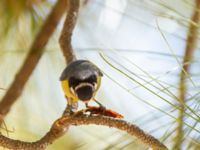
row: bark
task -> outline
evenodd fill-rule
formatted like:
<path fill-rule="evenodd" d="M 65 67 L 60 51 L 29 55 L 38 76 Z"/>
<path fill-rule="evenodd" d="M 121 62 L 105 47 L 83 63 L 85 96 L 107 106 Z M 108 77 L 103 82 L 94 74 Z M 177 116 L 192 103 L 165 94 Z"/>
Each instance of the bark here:
<path fill-rule="evenodd" d="M 135 137 L 143 143 L 152 148 L 156 150 L 167 150 L 167 147 L 158 140 L 152 136 L 146 133 L 141 129 L 135 125 L 130 123 L 123 120 L 115 119 L 110 117 L 100 116 L 90 116 L 86 115 L 82 114 L 84 115 L 78 115 L 64 116 L 59 119 L 55 121 L 50 130 L 46 135 L 39 140 L 35 142 L 27 142 L 16 140 L 11 139 L 6 137 L 2 135 L 0 135 L 0 146 L 2 146 L 10 149 L 19 150 L 42 150 L 46 149 L 48 145 L 52 143 L 66 132 L 71 125 L 77 126 L 84 125 L 94 124 L 97 125 L 103 125 L 108 127 L 112 127 L 126 132 L 130 135 Z"/>
<path fill-rule="evenodd" d="M 72 47 L 71 40 L 72 42 L 72 34 L 75 27 L 78 16 L 79 4 L 80 3 L 79 0 L 69 0 L 69 8 L 68 13 L 66 17 L 64 25 L 62 30 L 61 35 L 59 39 L 60 46 L 64 56 L 67 64 L 71 62 L 76 59 L 73 48 Z"/>

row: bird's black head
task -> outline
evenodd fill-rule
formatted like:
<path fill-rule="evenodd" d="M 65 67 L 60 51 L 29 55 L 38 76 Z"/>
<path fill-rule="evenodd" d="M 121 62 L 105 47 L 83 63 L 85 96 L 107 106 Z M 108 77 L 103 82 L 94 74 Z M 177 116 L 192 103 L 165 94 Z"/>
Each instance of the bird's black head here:
<path fill-rule="evenodd" d="M 85 102 L 89 101 L 93 96 L 97 86 L 97 79 L 96 75 L 92 75 L 87 78 L 85 79 L 80 79 L 72 77 L 69 80 L 69 86 L 72 92 L 73 93 L 81 100 Z"/>

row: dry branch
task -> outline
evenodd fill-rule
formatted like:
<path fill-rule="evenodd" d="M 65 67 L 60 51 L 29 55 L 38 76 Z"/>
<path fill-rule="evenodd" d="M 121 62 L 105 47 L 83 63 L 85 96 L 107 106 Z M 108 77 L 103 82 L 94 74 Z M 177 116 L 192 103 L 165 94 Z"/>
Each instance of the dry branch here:
<path fill-rule="evenodd" d="M 52 126 L 52 127 L 48 133 L 42 138 L 38 141 L 34 142 L 25 142 L 17 140 L 10 139 L 2 135 L 0 135 L 0 145 L 7 148 L 18 150 L 43 150 L 50 144 L 63 135 L 68 129 L 70 125 L 74 125 L 75 126 L 93 124 L 98 125 L 102 125 L 110 127 L 113 127 L 126 132 L 130 135 L 135 137 L 148 146 L 156 150 L 167 150 L 167 147 L 157 140 L 157 139 L 150 135 L 146 133 L 138 127 L 137 126 L 127 122 L 126 121 L 112 118 L 103 116 L 93 116 L 83 115 L 75 116 L 77 115 L 74 115 L 70 116 L 65 116 L 57 120 Z"/>
<path fill-rule="evenodd" d="M 200 0 L 196 0 L 196 3 L 193 15 L 191 19 L 193 23 L 191 23 L 189 28 L 186 46 L 184 58 L 182 63 L 183 65 L 183 69 L 181 72 L 180 76 L 179 93 L 180 108 L 181 108 L 179 112 L 178 121 L 177 131 L 176 133 L 174 147 L 173 149 L 180 150 L 181 150 L 182 143 L 184 135 L 184 131 L 183 127 L 184 117 L 186 102 L 186 93 L 187 91 L 186 80 L 189 75 L 190 77 L 189 68 L 192 61 L 194 52 L 197 47 L 198 33 L 199 24 L 200 20 Z"/>
<path fill-rule="evenodd" d="M 68 13 L 66 17 L 64 25 L 62 30 L 61 35 L 59 39 L 60 46 L 61 48 L 66 61 L 66 63 L 70 63 L 72 61 L 76 59 L 73 48 L 72 47 L 71 43 L 72 35 L 74 28 L 75 27 L 78 16 L 79 4 L 80 3 L 79 0 L 69 0 L 69 8 Z"/>
<path fill-rule="evenodd" d="M 36 66 L 40 59 L 44 51 L 44 48 L 59 22 L 63 14 L 67 7 L 67 3 L 66 0 L 59 0 L 53 8 L 46 20 L 40 31 L 36 37 L 24 62 L 21 68 L 17 74 L 16 74 L 15 78 L 7 92 L 0 103 L 0 115 L 4 116 L 8 113 L 10 109 L 13 104 L 21 94 L 23 90 L 25 85 Z"/>

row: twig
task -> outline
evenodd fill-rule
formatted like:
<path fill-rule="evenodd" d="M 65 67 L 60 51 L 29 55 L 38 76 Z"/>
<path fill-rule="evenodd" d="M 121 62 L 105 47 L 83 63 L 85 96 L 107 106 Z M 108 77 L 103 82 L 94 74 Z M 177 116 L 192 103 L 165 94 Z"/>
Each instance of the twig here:
<path fill-rule="evenodd" d="M 10 109 L 13 104 L 21 94 L 26 83 L 35 68 L 41 57 L 44 51 L 44 48 L 59 22 L 65 10 L 66 10 L 67 4 L 66 0 L 59 0 L 53 8 L 46 20 L 40 31 L 36 37 L 24 62 L 21 68 L 17 74 L 16 74 L 15 78 L 7 92 L 0 103 L 0 115 L 4 116 L 8 113 Z"/>
<path fill-rule="evenodd" d="M 66 116 L 61 118 L 54 122 L 53 126 L 52 127 L 48 133 L 42 138 L 38 141 L 34 142 L 24 142 L 17 140 L 10 139 L 2 135 L 0 135 L 0 145 L 7 148 L 18 150 L 42 150 L 44 149 L 50 144 L 60 137 L 66 132 L 70 125 L 74 125 L 75 126 L 93 124 L 98 125 L 102 125 L 119 129 L 120 130 L 124 131 L 140 140 L 142 142 L 152 148 L 156 150 L 167 150 L 167 147 L 157 140 L 157 139 L 150 135 L 146 133 L 138 127 L 137 126 L 127 122 L 126 121 L 112 118 L 103 116 L 93 116 L 83 115 L 75 116 L 77 115 L 74 115 L 70 116 Z"/>
<path fill-rule="evenodd" d="M 77 18 L 78 18 L 79 2 L 80 4 L 79 0 L 68 0 L 69 2 L 69 7 L 68 14 L 67 14 L 65 22 L 62 30 L 61 35 L 59 39 L 60 46 L 61 48 L 66 61 L 66 63 L 70 63 L 72 61 L 76 59 L 73 48 L 72 49 L 71 41 L 72 37 L 72 33 L 76 24 Z"/>
<path fill-rule="evenodd" d="M 191 23 L 190 26 L 188 33 L 187 42 L 184 58 L 182 63 L 184 64 L 183 66 L 183 70 L 182 70 L 180 75 L 179 94 L 179 98 L 180 104 L 179 104 L 181 109 L 179 110 L 178 123 L 177 130 L 175 138 L 175 142 L 173 148 L 173 149 L 180 150 L 182 145 L 184 134 L 183 126 L 185 109 L 186 94 L 187 88 L 186 83 L 187 75 L 189 75 L 189 68 L 193 58 L 193 54 L 196 48 L 197 48 L 198 32 L 198 26 Z M 199 25 L 200 19 L 200 0 L 196 0 L 196 6 L 194 10 L 194 13 L 191 19 L 193 21 L 191 22 L 195 22 L 198 25 Z M 186 71 L 186 75 L 185 73 Z"/>

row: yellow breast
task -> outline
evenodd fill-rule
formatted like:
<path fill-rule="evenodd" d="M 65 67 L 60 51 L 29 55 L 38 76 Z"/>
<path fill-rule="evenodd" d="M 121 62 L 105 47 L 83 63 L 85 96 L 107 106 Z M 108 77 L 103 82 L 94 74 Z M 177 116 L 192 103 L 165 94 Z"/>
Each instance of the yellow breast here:
<path fill-rule="evenodd" d="M 72 102 L 77 102 L 78 101 L 78 97 L 75 97 L 77 96 L 73 94 L 70 89 L 69 85 L 69 81 L 67 80 L 63 80 L 62 82 L 61 80 L 62 87 L 66 97 L 69 98 L 70 98 L 74 101 Z M 93 98 L 96 94 L 96 93 L 98 90 L 101 84 L 101 77 L 98 77 L 97 80 L 97 87 L 93 94 Z"/>
<path fill-rule="evenodd" d="M 77 102 L 78 100 L 78 98 L 70 91 L 69 84 L 68 80 L 63 80 L 62 82 L 61 80 L 62 87 L 66 97 L 70 98 L 74 101 L 72 102 Z"/>

